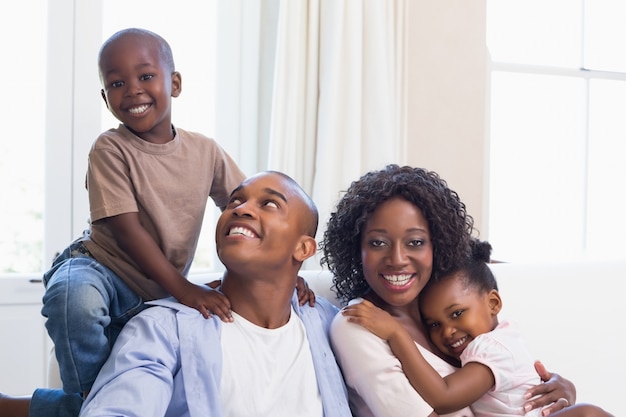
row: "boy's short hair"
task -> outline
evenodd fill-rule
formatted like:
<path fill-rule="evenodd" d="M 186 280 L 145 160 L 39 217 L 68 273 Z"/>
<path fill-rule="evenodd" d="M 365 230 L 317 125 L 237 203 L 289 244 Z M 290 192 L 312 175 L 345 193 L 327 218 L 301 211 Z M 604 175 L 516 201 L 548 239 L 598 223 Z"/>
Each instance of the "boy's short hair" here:
<path fill-rule="evenodd" d="M 98 58 L 99 63 L 103 53 L 103 52 L 110 44 L 119 39 L 128 36 L 147 37 L 155 39 L 159 45 L 159 56 L 161 61 L 168 69 L 172 74 L 175 70 L 175 66 L 172 49 L 165 39 L 159 35 L 149 30 L 140 28 L 127 28 L 118 31 L 108 38 L 102 45 L 99 51 Z"/>

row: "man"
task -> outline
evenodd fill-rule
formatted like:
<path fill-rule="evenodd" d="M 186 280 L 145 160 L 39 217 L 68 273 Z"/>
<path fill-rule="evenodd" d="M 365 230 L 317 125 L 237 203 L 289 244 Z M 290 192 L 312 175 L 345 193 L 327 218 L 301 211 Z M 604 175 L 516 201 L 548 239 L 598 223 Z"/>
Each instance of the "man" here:
<path fill-rule="evenodd" d="M 149 308 L 131 320 L 124 328 L 82 408 L 81 416 L 111 415 L 190 416 L 350 416 L 345 385 L 328 341 L 328 326 L 338 309 L 319 297 L 314 306 L 300 306 L 295 292 L 297 276 L 303 261 L 316 253 L 315 235 L 318 222 L 317 209 L 310 198 L 293 179 L 279 172 L 265 172 L 249 178 L 234 190 L 216 226 L 216 245 L 219 258 L 226 267 L 220 290 L 230 299 L 234 321 L 225 323 L 216 317 L 206 320 L 195 310 L 169 299 L 154 301 L 158 307 Z"/>

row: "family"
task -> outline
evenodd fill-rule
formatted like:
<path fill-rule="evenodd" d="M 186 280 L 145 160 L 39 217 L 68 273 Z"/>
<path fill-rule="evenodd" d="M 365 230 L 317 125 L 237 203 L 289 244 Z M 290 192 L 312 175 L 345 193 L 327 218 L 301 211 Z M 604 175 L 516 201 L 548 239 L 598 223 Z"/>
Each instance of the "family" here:
<path fill-rule="evenodd" d="M 612 415 L 593 405 L 576 404 L 576 387 L 563 377 L 546 371 L 540 363 L 529 363 L 534 372 L 517 385 L 513 394 L 492 395 L 505 388 L 488 363 L 464 362 L 462 352 L 450 352 L 437 337 L 438 327 L 451 327 L 421 308 L 433 303 L 433 289 L 472 264 L 473 221 L 456 193 L 435 173 L 424 169 L 393 165 L 367 173 L 351 184 L 331 215 L 320 246 L 323 264 L 333 273 L 334 291 L 347 306 L 340 311 L 328 301 L 313 295 L 298 273 L 302 263 L 317 252 L 318 211 L 313 201 L 294 180 L 281 172 L 269 171 L 246 177 L 216 141 L 171 125 L 171 98 L 179 95 L 183 86 L 168 43 L 158 35 L 142 29 L 126 29 L 115 34 L 102 45 L 98 62 L 104 102 L 121 124 L 99 136 L 90 150 L 87 177 L 91 219 L 90 230 L 61 253 L 45 276 L 44 314 L 60 367 L 63 390 L 39 389 L 26 398 L 0 394 L 0 416 L 408 416 L 463 416 L 498 415 L 503 405 L 519 416 L 531 411 L 542 415 L 606 417 Z M 222 211 L 215 232 L 216 251 L 226 270 L 217 288 L 195 285 L 185 279 L 196 249 L 202 218 L 209 196 Z M 450 381 L 469 367 L 480 369 L 482 391 L 472 402 L 453 398 L 472 381 L 449 393 L 450 404 L 440 405 L 421 389 L 413 358 L 423 358 L 443 381 Z M 493 328 L 498 326 L 490 290 L 483 307 Z M 485 395 L 500 399 L 493 409 L 474 408 Z M 379 335 L 381 321 L 393 323 L 394 334 Z M 467 329 L 467 340 L 483 336 Z"/>

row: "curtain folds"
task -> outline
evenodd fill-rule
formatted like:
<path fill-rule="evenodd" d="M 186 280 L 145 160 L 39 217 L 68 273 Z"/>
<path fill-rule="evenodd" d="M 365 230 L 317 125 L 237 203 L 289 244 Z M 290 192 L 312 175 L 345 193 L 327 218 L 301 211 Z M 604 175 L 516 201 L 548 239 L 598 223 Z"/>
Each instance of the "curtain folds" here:
<path fill-rule="evenodd" d="M 407 0 L 262 0 L 255 2 L 220 0 L 219 36 L 221 49 L 218 78 L 223 84 L 218 90 L 218 139 L 234 141 L 235 157 L 246 162 L 242 166 L 247 173 L 268 169 L 280 170 L 294 177 L 310 193 L 320 210 L 320 233 L 342 190 L 366 171 L 379 168 L 389 163 L 405 163 L 407 113 L 406 108 L 407 74 Z M 246 149 L 255 151 L 254 162 L 244 153 Z M 228 105 L 222 105 L 222 95 Z"/>

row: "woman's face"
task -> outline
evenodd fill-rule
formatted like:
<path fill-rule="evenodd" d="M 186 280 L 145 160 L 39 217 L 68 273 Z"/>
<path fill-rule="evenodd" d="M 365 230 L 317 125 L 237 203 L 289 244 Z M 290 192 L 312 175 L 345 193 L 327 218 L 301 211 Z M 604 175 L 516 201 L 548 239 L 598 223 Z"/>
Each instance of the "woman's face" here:
<path fill-rule="evenodd" d="M 421 210 L 411 203 L 399 197 L 394 197 L 383 203 L 375 210 L 365 224 L 361 234 L 361 254 L 364 276 L 372 290 L 383 300 L 392 306 L 401 307 L 413 302 L 429 280 L 432 272 L 433 251 L 428 224 Z"/>

